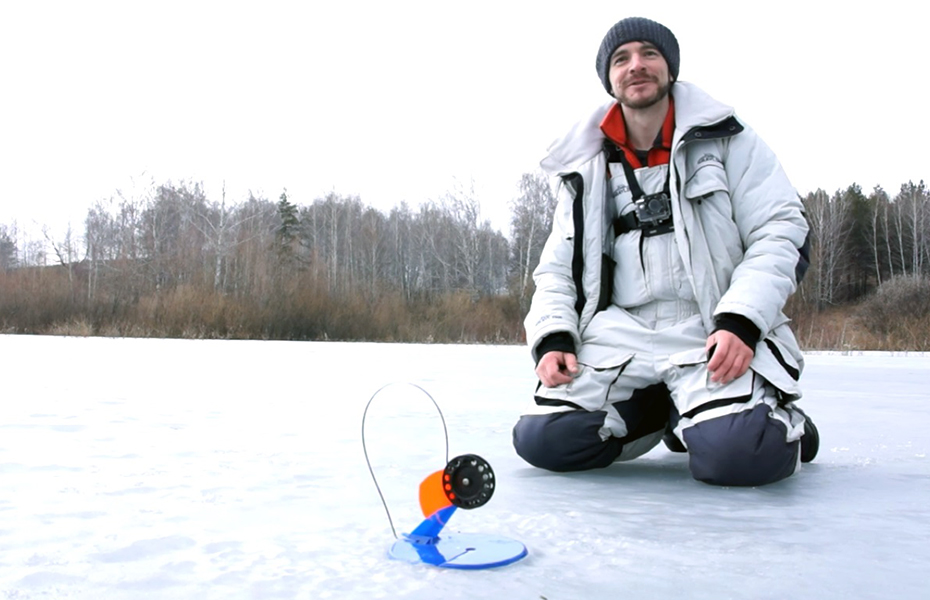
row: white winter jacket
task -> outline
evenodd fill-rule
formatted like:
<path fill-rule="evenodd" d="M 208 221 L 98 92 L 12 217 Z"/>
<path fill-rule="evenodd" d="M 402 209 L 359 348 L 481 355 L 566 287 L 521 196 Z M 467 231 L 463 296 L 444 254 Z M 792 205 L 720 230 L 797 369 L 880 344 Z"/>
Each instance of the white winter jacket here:
<path fill-rule="evenodd" d="M 791 399 L 801 397 L 797 383 L 804 361 L 782 310 L 807 266 L 806 256 L 808 228 L 799 198 L 771 149 L 747 126 L 736 118 L 733 109 L 716 101 L 694 85 L 677 81 L 672 87 L 676 128 L 673 136 L 670 182 L 677 245 L 708 335 L 712 332 L 716 314 L 733 313 L 748 318 L 760 329 L 764 343 L 758 343 L 751 367 Z M 527 340 L 535 358 L 538 344 L 551 333 L 568 332 L 580 348 L 582 334 L 595 313 L 610 304 L 612 265 L 610 255 L 614 239 L 602 133 L 600 125 L 613 100 L 576 125 L 551 147 L 541 166 L 550 175 L 557 178 L 558 200 L 553 228 L 534 274 L 536 290 L 525 324 Z"/>

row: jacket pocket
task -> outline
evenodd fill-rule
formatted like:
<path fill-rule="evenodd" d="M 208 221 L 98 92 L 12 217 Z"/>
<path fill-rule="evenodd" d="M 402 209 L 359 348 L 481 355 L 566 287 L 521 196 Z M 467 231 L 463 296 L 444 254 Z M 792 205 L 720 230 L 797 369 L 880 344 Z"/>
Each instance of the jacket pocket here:
<path fill-rule="evenodd" d="M 729 195 L 729 188 L 727 176 L 722 164 L 715 162 L 707 162 L 700 166 L 691 176 L 684 185 L 685 197 L 689 200 L 694 201 L 703 200 L 711 197 L 716 193 L 724 193 Z"/>
<path fill-rule="evenodd" d="M 728 178 L 722 163 L 709 161 L 700 166 L 687 181 L 684 187 L 685 197 L 691 205 L 707 240 L 711 240 L 711 248 L 719 248 L 727 254 L 712 257 L 716 262 L 726 259 L 726 263 L 717 263 L 728 271 L 723 279 L 728 280 L 732 268 L 743 260 L 744 244 L 737 225 L 730 193 Z"/>
<path fill-rule="evenodd" d="M 676 367 L 686 367 L 706 363 L 708 359 L 706 351 L 702 348 L 696 348 L 689 350 L 676 353 L 669 356 L 669 362 Z"/>
<path fill-rule="evenodd" d="M 711 410 L 724 409 L 728 411 L 739 410 L 734 408 L 751 399 L 755 384 L 755 372 L 750 368 L 741 376 L 725 384 L 712 381 L 710 373 L 706 366 L 709 359 L 703 347 L 690 350 L 670 355 L 669 362 L 676 368 L 676 380 L 677 395 L 676 406 L 682 418 L 695 419 L 701 414 Z"/>
<path fill-rule="evenodd" d="M 612 364 L 602 365 L 594 365 L 578 362 L 579 372 L 571 382 L 552 388 L 540 386 L 537 390 L 535 399 L 537 404 L 545 406 L 566 407 L 591 411 L 602 410 L 607 403 L 611 386 L 615 383 L 635 355 L 629 354 Z"/>

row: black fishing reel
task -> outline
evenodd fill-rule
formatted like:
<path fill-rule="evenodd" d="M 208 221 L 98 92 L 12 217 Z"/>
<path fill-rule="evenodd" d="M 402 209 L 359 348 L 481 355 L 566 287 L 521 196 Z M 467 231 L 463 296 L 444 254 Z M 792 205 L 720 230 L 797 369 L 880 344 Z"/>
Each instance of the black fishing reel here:
<path fill-rule="evenodd" d="M 482 506 L 488 502 L 493 494 L 495 487 L 495 480 L 494 473 L 489 463 L 480 456 L 472 454 L 466 454 L 454 458 L 446 465 L 442 477 L 444 493 L 450 502 L 459 508 L 472 509 Z"/>

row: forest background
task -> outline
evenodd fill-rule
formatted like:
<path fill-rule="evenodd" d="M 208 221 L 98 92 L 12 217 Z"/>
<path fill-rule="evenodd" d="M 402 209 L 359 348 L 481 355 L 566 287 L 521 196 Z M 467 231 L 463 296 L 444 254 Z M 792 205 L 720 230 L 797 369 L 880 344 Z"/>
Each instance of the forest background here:
<path fill-rule="evenodd" d="M 293 204 L 284 190 L 276 200 L 251 195 L 239 202 L 207 197 L 200 183 L 171 181 L 127 193 L 120 191 L 88 208 L 82 232 L 71 228 L 58 237 L 44 227 L 41 239 L 30 238 L 16 223 L 0 225 L 0 332 L 11 333 L 112 336 L 460 343 L 521 343 L 524 339 L 522 320 L 533 292 L 532 273 L 551 227 L 555 198 L 542 173 L 525 173 L 520 179 L 518 196 L 510 200 L 510 227 L 506 235 L 483 218 L 474 185 L 457 184 L 442 197 L 413 208 L 404 202 L 385 213 L 368 206 L 358 197 L 331 192 L 304 207 Z M 786 310 L 804 349 L 930 350 L 930 195 L 924 182 L 903 184 L 893 197 L 879 186 L 866 195 L 856 183 L 831 194 L 818 189 L 802 198 L 811 227 L 812 265 Z"/>

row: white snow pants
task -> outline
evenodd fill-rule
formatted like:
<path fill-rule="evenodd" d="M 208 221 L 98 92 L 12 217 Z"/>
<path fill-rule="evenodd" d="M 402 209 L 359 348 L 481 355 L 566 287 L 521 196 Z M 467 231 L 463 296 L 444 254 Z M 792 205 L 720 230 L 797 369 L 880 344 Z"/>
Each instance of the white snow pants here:
<path fill-rule="evenodd" d="M 803 434 L 804 416 L 779 403 L 775 389 L 750 369 L 741 377 L 727 384 L 711 382 L 705 349 L 707 335 L 692 303 L 685 301 L 656 301 L 634 309 L 623 309 L 613 305 L 596 315 L 584 333 L 583 342 L 577 353 L 579 372 L 572 382 L 553 388 L 539 387 L 536 396 L 536 405 L 527 416 L 574 412 L 591 428 L 592 418 L 597 413 L 597 433 L 601 442 L 616 439 L 623 440 L 622 448 L 613 460 L 630 460 L 647 452 L 659 443 L 665 431 L 631 431 L 641 427 L 644 402 L 635 393 L 656 384 L 666 385 L 672 402 L 668 415 L 669 426 L 692 454 L 692 473 L 699 479 L 717 479 L 717 475 L 704 477 L 698 475 L 708 470 L 718 472 L 721 461 L 726 466 L 736 461 L 734 485 L 755 485 L 755 479 L 749 472 L 761 469 L 778 474 L 761 478 L 763 483 L 790 475 L 796 468 L 798 460 L 798 441 Z M 530 444 L 520 441 L 529 454 L 534 429 L 523 427 L 522 433 L 515 430 L 516 449 L 532 463 L 517 444 L 518 433 Z M 742 460 L 743 446 L 752 456 Z M 655 417 L 649 426 L 655 429 Z"/>

